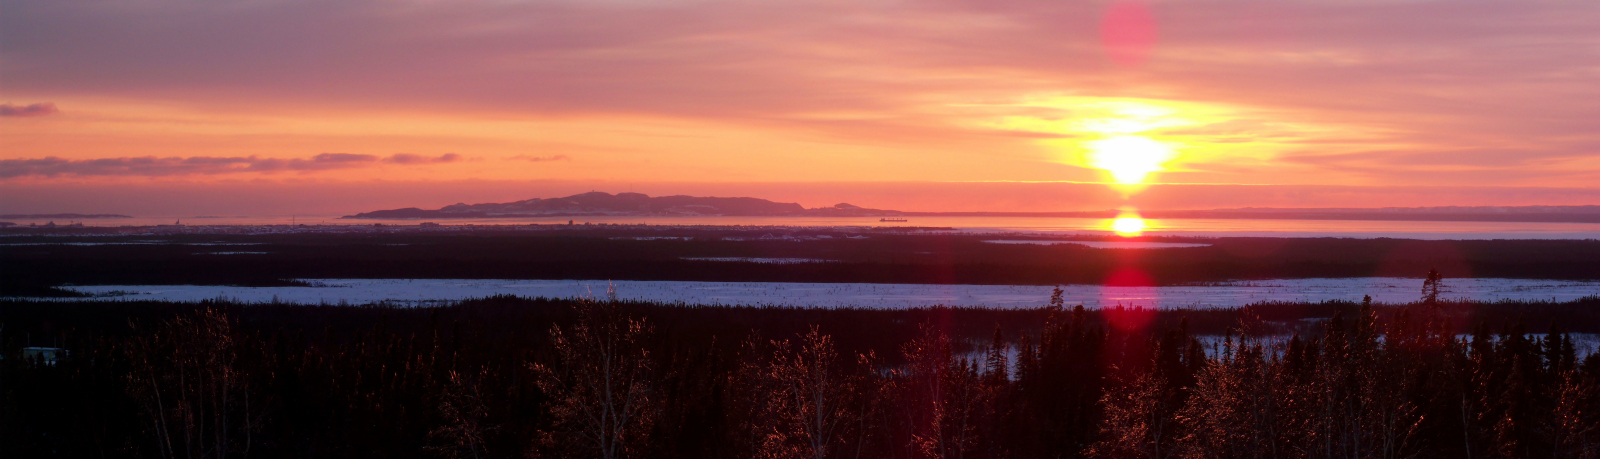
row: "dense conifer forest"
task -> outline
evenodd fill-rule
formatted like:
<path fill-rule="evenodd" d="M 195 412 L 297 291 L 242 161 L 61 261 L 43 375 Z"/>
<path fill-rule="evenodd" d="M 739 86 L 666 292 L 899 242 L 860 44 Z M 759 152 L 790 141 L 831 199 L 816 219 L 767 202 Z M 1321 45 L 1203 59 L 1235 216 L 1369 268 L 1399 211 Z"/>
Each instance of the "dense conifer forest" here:
<path fill-rule="evenodd" d="M 273 286 L 290 285 L 290 279 L 361 278 L 555 279 L 1048 285 L 1067 284 L 1105 284 L 1118 269 L 1137 269 L 1156 285 L 1259 279 L 1338 277 L 1416 277 L 1436 267 L 1447 278 L 1502 278 L 1600 280 L 1600 240 L 1423 240 L 1326 238 L 1220 238 L 1140 237 L 1124 241 L 1197 243 L 1209 246 L 1155 250 L 1102 250 L 1074 244 L 994 244 L 985 240 L 1026 238 L 1060 242 L 1035 236 L 928 233 L 898 231 L 777 228 L 689 228 L 630 226 L 583 228 L 523 226 L 442 233 L 373 229 L 374 233 L 340 234 L 9 235 L 0 248 L 0 296 L 32 296 L 48 286 L 171 284 Z M 780 264 L 705 260 L 767 257 L 817 260 L 810 263 Z"/>
<path fill-rule="evenodd" d="M 1039 308 L 1014 310 L 932 308 L 901 310 L 703 307 L 630 303 L 603 299 L 557 300 L 496 297 L 431 308 L 99 301 L 82 303 L 0 302 L 0 412 L 0 453 L 7 457 L 198 457 L 1009 458 L 1062 457 L 1139 458 L 1290 457 L 1433 458 L 1600 458 L 1600 356 L 1568 332 L 1600 332 L 1600 298 L 1561 303 L 1270 304 L 1223 310 L 1086 310 L 1052 301 Z M 66 348 L 71 354 L 53 362 L 24 359 L 18 351 L 28 345 Z"/>

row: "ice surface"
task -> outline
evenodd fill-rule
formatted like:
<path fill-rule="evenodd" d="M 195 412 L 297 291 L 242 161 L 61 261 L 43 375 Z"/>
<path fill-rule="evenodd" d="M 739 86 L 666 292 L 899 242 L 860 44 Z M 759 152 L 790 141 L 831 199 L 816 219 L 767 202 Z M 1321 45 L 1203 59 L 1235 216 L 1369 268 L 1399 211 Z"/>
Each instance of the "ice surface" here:
<path fill-rule="evenodd" d="M 1010 244 L 1050 245 L 1063 244 L 1074 244 L 1103 249 L 1150 249 L 1173 248 L 1207 247 L 1211 244 L 1183 243 L 1167 243 L 1132 241 L 1078 241 L 1056 240 L 986 240 L 985 243 Z"/>
<path fill-rule="evenodd" d="M 684 257 L 683 260 L 726 262 L 746 262 L 768 264 L 785 264 L 816 263 L 837 262 L 834 260 L 830 260 L 807 258 L 767 258 L 745 257 Z"/>
<path fill-rule="evenodd" d="M 46 242 L 0 243 L 0 246 L 43 246 L 48 245 L 81 246 L 124 245 L 178 245 L 201 246 L 231 246 L 254 245 L 261 245 L 265 243 L 221 242 L 178 242 L 156 241 L 120 241 L 118 242 Z"/>
<path fill-rule="evenodd" d="M 824 283 L 638 281 L 612 281 L 620 299 L 693 304 L 898 308 L 938 305 L 1012 308 L 1044 306 L 1051 294 L 1052 286 L 1018 285 L 961 285 Z M 426 304 L 504 294 L 531 297 L 604 297 L 609 282 L 588 280 L 403 279 L 305 279 L 317 287 L 263 287 L 114 285 L 66 287 L 81 292 L 130 300 L 196 301 L 223 297 L 247 302 L 356 303 L 387 301 L 403 304 Z M 1093 285 L 1062 285 L 1067 304 L 1100 307 L 1120 305 L 1162 308 L 1190 307 L 1197 308 L 1233 307 L 1263 301 L 1360 301 L 1364 294 L 1379 302 L 1407 302 L 1419 299 L 1422 280 L 1401 278 L 1317 278 L 1210 283 L 1203 285 L 1159 287 L 1112 287 Z M 1571 300 L 1600 293 L 1600 282 L 1511 279 L 1445 279 L 1443 298 L 1481 300 Z"/>

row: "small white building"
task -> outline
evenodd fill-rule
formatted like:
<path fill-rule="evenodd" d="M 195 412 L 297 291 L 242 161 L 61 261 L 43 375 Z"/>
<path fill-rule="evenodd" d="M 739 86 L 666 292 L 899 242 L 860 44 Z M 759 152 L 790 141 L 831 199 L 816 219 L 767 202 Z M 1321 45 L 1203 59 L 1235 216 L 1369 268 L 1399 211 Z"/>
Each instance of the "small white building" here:
<path fill-rule="evenodd" d="M 63 348 L 43 347 L 26 347 L 22 349 L 22 358 L 26 361 L 39 361 L 48 366 L 53 366 L 60 360 L 67 358 L 69 352 Z"/>

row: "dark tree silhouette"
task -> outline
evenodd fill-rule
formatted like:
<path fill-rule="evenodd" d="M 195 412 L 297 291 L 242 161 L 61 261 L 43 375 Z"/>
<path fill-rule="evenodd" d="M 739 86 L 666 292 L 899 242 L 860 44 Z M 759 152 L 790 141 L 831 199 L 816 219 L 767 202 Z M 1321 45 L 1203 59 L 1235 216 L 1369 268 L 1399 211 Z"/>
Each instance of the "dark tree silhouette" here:
<path fill-rule="evenodd" d="M 130 340 L 125 347 L 131 370 L 126 375 L 128 391 L 142 411 L 148 438 L 153 441 L 160 456 L 170 458 L 220 458 L 248 456 L 260 423 L 262 401 L 252 393 L 250 376 L 239 362 L 240 344 L 227 315 L 213 309 L 202 309 L 193 314 L 176 317 L 159 325 L 150 333 Z"/>
<path fill-rule="evenodd" d="M 1426 305 L 1433 306 L 1437 305 L 1437 300 L 1442 288 L 1442 276 L 1435 268 L 1430 268 L 1425 278 L 1422 289 L 1422 300 Z"/>
<path fill-rule="evenodd" d="M 72 304 L 1 301 L 0 453 L 7 457 L 523 457 L 748 458 L 752 457 L 993 459 L 1035 457 L 1171 458 L 1232 457 L 1600 458 L 1600 353 L 1567 331 L 1592 332 L 1600 298 L 1566 302 L 1473 303 L 1463 302 L 1268 304 L 1233 310 L 1154 311 L 1146 328 L 1110 327 L 1122 312 L 1051 306 L 1025 310 L 736 308 L 498 297 L 428 308 L 106 302 Z M 20 358 L 28 335 L 61 343 L 72 357 L 50 361 Z"/>

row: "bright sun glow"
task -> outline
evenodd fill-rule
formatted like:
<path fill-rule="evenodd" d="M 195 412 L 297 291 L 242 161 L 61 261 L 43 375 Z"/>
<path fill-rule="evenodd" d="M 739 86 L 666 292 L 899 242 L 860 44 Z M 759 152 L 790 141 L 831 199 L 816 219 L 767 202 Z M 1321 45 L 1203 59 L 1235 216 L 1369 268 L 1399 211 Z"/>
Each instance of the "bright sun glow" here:
<path fill-rule="evenodd" d="M 1145 227 L 1145 223 L 1143 219 L 1135 215 L 1124 214 L 1113 220 L 1111 227 L 1119 236 L 1128 237 L 1140 236 Z"/>
<path fill-rule="evenodd" d="M 1054 178 L 1064 182 L 1101 182 L 1127 200 L 1162 182 L 1214 183 L 1247 183 L 1261 180 L 1261 171 L 1280 170 L 1289 175 L 1274 176 L 1268 182 L 1287 180 L 1294 166 L 1278 160 L 1284 152 L 1303 149 L 1303 143 L 1338 138 L 1360 143 L 1384 138 L 1386 134 L 1357 126 L 1307 123 L 1281 113 L 1250 106 L 1211 101 L 1034 94 L 999 103 L 953 105 L 949 108 L 983 119 L 979 127 L 1023 134 L 1042 148 L 1034 153 L 1042 160 L 1067 165 Z"/>
<path fill-rule="evenodd" d="M 1174 151 L 1162 142 L 1138 135 L 1122 135 L 1084 142 L 1088 150 L 1087 158 L 1089 165 L 1108 171 L 1117 183 L 1127 185 L 1142 184 L 1150 173 L 1164 170 L 1163 164 L 1175 157 Z"/>

